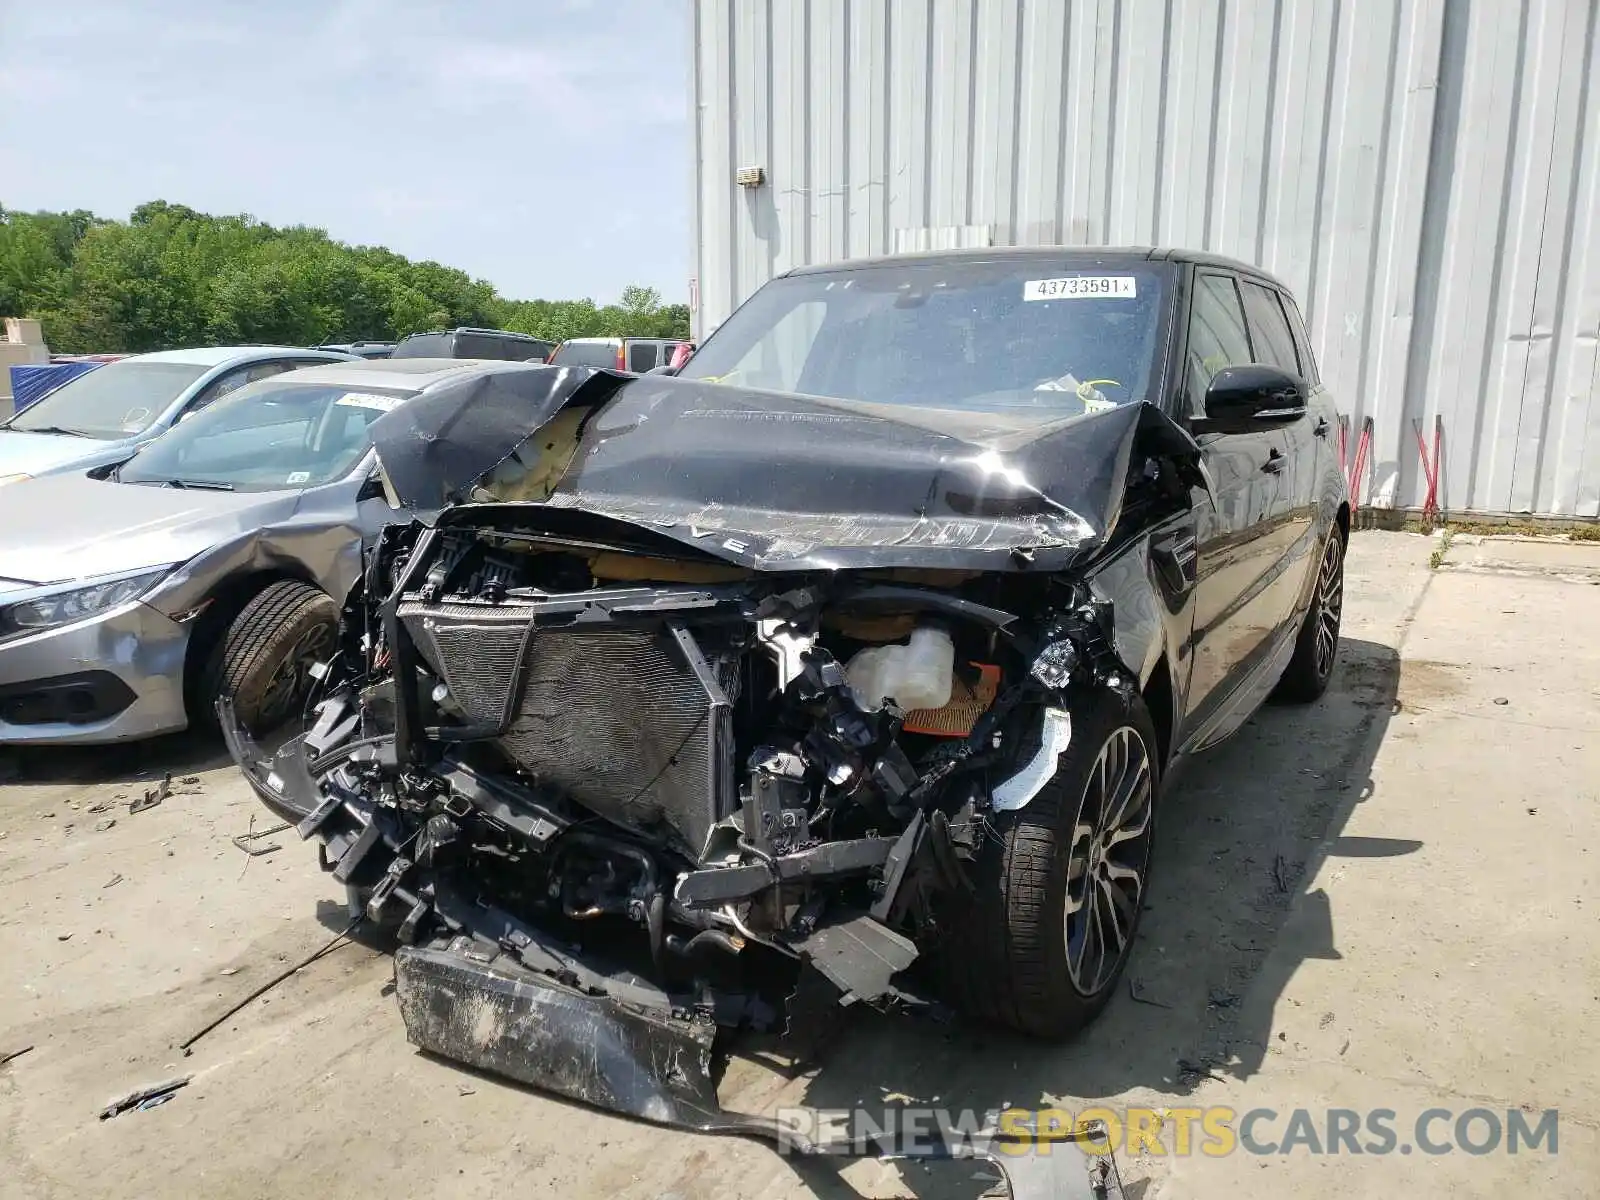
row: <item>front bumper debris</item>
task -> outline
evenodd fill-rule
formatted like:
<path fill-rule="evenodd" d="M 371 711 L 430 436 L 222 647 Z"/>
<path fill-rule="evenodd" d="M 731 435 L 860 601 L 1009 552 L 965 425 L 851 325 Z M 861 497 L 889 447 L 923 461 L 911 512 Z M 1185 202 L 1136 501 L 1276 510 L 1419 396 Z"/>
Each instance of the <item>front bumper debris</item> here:
<path fill-rule="evenodd" d="M 225 700 L 218 711 L 229 750 L 257 795 L 279 817 L 294 823 L 302 838 L 322 836 L 326 863 L 348 888 L 352 916 L 403 914 L 399 940 L 408 942 L 423 909 L 448 930 L 448 936 L 400 947 L 395 958 L 396 995 L 410 1042 L 432 1054 L 554 1094 L 651 1123 L 709 1135 L 736 1136 L 767 1142 L 781 1153 L 812 1158 L 983 1161 L 1000 1173 L 1016 1200 L 1120 1200 L 1124 1193 L 1104 1126 L 1044 1130 L 994 1121 L 978 1132 L 893 1129 L 818 1136 L 819 1121 L 807 1127 L 775 1117 L 727 1111 L 717 1097 L 719 1049 L 716 1023 L 676 1004 L 668 994 L 631 972 L 577 958 L 560 941 L 492 906 L 431 886 L 420 896 L 397 885 L 398 874 L 380 869 L 391 857 L 379 819 L 359 831 L 329 821 L 340 805 L 317 784 L 301 738 L 267 754 L 239 725 Z"/>
<path fill-rule="evenodd" d="M 892 1131 L 865 1138 L 813 1139 L 807 1131 L 773 1118 L 730 1112 L 719 1106 L 714 1079 L 713 1026 L 671 1013 L 588 993 L 550 978 L 502 966 L 504 957 L 463 937 L 448 948 L 402 948 L 396 956 L 396 993 L 409 1040 L 425 1051 L 565 1097 L 655 1123 L 712 1135 L 738 1136 L 769 1142 L 782 1153 L 808 1157 L 986 1161 L 999 1171 L 1016 1200 L 1119 1200 L 1125 1193 L 1102 1125 L 1049 1133 L 979 1133 L 969 1137 L 924 1132 L 913 1139 Z"/>

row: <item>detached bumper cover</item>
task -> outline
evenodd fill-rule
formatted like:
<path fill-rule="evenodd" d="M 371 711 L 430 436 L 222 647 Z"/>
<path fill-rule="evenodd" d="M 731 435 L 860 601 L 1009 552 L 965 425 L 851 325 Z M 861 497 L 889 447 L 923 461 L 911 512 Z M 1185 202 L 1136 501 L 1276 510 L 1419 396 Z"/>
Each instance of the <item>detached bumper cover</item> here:
<path fill-rule="evenodd" d="M 1102 1129 L 1064 1132 L 1043 1143 L 1005 1139 L 992 1133 L 949 1141 L 927 1134 L 910 1141 L 890 1133 L 864 1140 L 816 1141 L 774 1118 L 728 1112 L 719 1106 L 712 1074 L 712 1028 L 706 1024 L 567 987 L 549 978 L 474 960 L 464 938 L 448 949 L 401 948 L 396 957 L 396 992 L 409 1040 L 423 1050 L 566 1097 L 655 1123 L 712 1135 L 739 1136 L 770 1142 L 782 1153 L 811 1157 L 906 1159 L 963 1159 L 988 1161 L 1002 1174 L 1016 1200 L 1120 1200 L 1125 1193 Z"/>

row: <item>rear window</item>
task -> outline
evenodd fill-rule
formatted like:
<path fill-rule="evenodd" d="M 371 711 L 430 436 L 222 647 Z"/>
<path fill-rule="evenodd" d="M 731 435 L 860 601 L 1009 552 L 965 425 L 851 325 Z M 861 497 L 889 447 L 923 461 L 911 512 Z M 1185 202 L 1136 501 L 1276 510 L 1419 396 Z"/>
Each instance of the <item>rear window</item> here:
<path fill-rule="evenodd" d="M 415 335 L 405 338 L 396 348 L 390 357 L 397 359 L 410 358 L 455 358 L 454 343 L 454 335 L 445 333 Z"/>
<path fill-rule="evenodd" d="M 1249 325 L 1255 361 L 1280 367 L 1291 373 L 1302 373 L 1292 334 L 1277 295 L 1274 291 L 1248 280 L 1240 280 L 1241 292 Z"/>
<path fill-rule="evenodd" d="M 584 366 L 598 368 L 616 368 L 618 344 L 614 342 L 566 342 L 559 347 L 549 361 L 552 365 L 573 366 Z"/>
<path fill-rule="evenodd" d="M 653 342 L 635 342 L 628 345 L 628 362 L 629 370 L 636 373 L 642 373 L 651 369 L 658 365 L 658 345 Z"/>
<path fill-rule="evenodd" d="M 509 337 L 503 335 L 462 332 L 455 335 L 455 357 L 492 359 L 510 361 L 526 361 L 532 358 L 542 360 L 548 352 L 548 345 L 532 339 Z"/>

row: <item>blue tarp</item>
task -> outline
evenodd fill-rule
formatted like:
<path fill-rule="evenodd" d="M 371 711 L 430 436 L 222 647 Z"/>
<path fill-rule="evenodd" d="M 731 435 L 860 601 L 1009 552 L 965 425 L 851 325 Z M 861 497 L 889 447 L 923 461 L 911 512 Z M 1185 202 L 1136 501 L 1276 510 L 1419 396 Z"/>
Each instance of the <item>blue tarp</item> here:
<path fill-rule="evenodd" d="M 31 365 L 15 365 L 10 368 L 14 410 L 18 412 L 69 381 L 104 364 L 90 361 Z"/>

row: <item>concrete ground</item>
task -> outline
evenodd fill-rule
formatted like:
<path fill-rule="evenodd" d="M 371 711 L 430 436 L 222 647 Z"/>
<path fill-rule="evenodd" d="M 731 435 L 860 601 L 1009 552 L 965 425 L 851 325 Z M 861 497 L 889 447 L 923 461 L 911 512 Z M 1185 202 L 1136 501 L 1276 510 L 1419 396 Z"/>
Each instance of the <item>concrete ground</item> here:
<path fill-rule="evenodd" d="M 1232 742 L 1198 762 L 1166 801 L 1153 896 L 1127 986 L 1088 1035 L 1067 1047 L 1042 1047 L 988 1032 L 854 1016 L 822 1069 L 793 1080 L 741 1061 L 731 1068 L 722 1093 L 730 1107 L 920 1103 L 978 1110 L 1001 1105 L 1224 1107 L 1219 1128 L 1275 1147 L 1306 1108 L 1292 1153 L 1175 1156 L 1175 1125 L 1164 1126 L 1165 1153 L 1122 1153 L 1123 1178 L 1138 1200 L 1256 1196 L 1490 1195 L 1593 1196 L 1600 1176 L 1600 1112 L 1586 1090 L 1600 1066 L 1592 1035 L 1600 1010 L 1599 901 L 1600 547 L 1458 537 L 1433 571 L 1434 539 L 1364 532 L 1350 548 L 1343 658 L 1330 694 L 1307 710 L 1269 706 Z M 267 822 L 231 766 L 191 741 L 117 753 L 30 754 L 8 764 L 21 778 L 0 789 L 0 1056 L 33 1046 L 0 1068 L 0 1197 L 464 1197 L 555 1194 L 609 1200 L 975 1196 L 988 1185 L 970 1165 L 821 1167 L 785 1160 L 762 1146 L 669 1133 L 567 1105 L 419 1055 L 406 1044 L 381 950 L 346 943 L 230 1019 L 185 1058 L 174 1048 L 251 990 L 319 946 L 343 925 L 341 896 L 308 847 L 279 834 L 279 851 L 248 859 L 230 840 Z M 1436 1143 L 1453 1141 L 1457 1115 L 1523 1113 L 1531 1129 L 1548 1108 L 1559 1109 L 1558 1151 L 1404 1153 L 1425 1110 L 1450 1110 L 1425 1129 Z M 1393 1110 L 1394 1152 L 1311 1154 L 1328 1142 L 1329 1109 Z M 195 1079 L 167 1105 L 101 1122 L 97 1109 L 129 1088 L 190 1072 Z M 177 791 L 157 808 L 131 816 L 126 803 L 169 769 Z M 1485 1146 L 1489 1117 L 1475 1115 L 1465 1141 Z"/>

